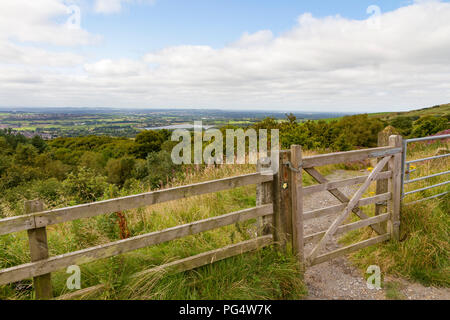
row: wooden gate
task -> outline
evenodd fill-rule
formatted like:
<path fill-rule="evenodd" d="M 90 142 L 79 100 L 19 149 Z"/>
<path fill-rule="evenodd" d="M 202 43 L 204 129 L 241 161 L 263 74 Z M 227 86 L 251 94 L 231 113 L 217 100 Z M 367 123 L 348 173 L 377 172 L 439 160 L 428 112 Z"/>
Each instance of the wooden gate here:
<path fill-rule="evenodd" d="M 291 238 L 293 251 L 301 262 L 308 266 L 318 264 L 348 253 L 391 239 L 399 240 L 401 186 L 401 165 L 402 141 L 401 136 L 391 136 L 389 146 L 377 148 L 327 154 L 308 157 L 302 157 L 302 151 L 300 146 L 292 146 L 290 151 L 281 152 L 280 161 L 280 170 L 278 178 L 282 190 L 280 204 L 281 216 L 285 216 L 286 225 L 282 231 L 287 239 Z M 329 182 L 315 167 L 333 164 L 365 160 L 378 157 L 378 163 L 369 175 Z M 364 227 L 370 227 L 376 232 L 376 236 L 367 240 L 329 252 L 323 252 L 326 244 L 335 234 L 342 234 Z M 328 190 L 341 204 L 315 210 L 304 212 L 303 200 L 304 196 Z M 304 235 L 304 221 L 332 214 L 339 214 L 327 230 L 312 234 Z M 381 193 L 374 196 L 362 198 L 373 181 L 381 182 L 388 181 L 388 192 Z M 367 215 L 360 207 L 372 204 L 380 205 L 387 203 L 387 213 L 382 213 L 378 209 L 374 216 Z M 351 198 L 347 197 L 339 188 L 358 184 L 362 184 Z M 302 185 L 302 176 L 305 172 L 320 184 L 304 187 Z M 360 220 L 349 224 L 343 224 L 353 212 Z M 311 252 L 305 253 L 305 246 L 308 242 L 315 244 Z"/>
<path fill-rule="evenodd" d="M 301 146 L 292 146 L 291 150 L 280 152 L 279 171 L 266 173 L 260 172 L 119 198 L 46 211 L 40 201 L 30 201 L 26 203 L 27 215 L 0 219 L 0 235 L 23 231 L 28 231 L 31 257 L 32 262 L 0 270 L 0 286 L 34 277 L 34 286 L 37 299 L 50 299 L 53 295 L 51 280 L 51 273 L 74 264 L 83 264 L 107 258 L 150 246 L 244 221 L 255 219 L 262 219 L 261 234 L 256 238 L 179 260 L 143 271 L 140 274 L 169 269 L 185 271 L 274 244 L 283 249 L 287 241 L 291 239 L 293 251 L 301 263 L 307 265 L 317 264 L 347 253 L 390 239 L 398 240 L 400 220 L 402 140 L 400 136 L 390 136 L 390 146 L 369 149 L 327 154 L 303 158 Z M 231 189 L 256 184 L 258 188 L 257 207 L 251 208 L 121 240 L 55 256 L 50 257 L 47 241 L 47 227 L 55 224 L 182 199 L 189 197 Z M 378 157 L 378 163 L 370 175 L 329 182 L 315 167 L 339 163 L 365 160 Z M 321 253 L 326 243 L 334 234 L 340 234 L 369 226 L 377 233 L 375 237 L 331 252 Z M 321 191 L 329 191 L 341 204 L 321 209 L 304 212 L 303 197 Z M 341 212 L 328 229 L 314 234 L 304 235 L 303 221 Z M 378 187 L 379 194 L 371 197 L 362 198 L 372 181 L 388 181 L 388 191 Z M 369 216 L 359 208 L 371 204 L 382 204 L 387 202 L 387 213 L 377 210 L 375 216 Z M 62 297 L 71 298 L 104 289 L 104 285 L 100 284 Z M 358 191 L 349 199 L 339 188 L 357 184 L 362 184 Z M 320 184 L 303 187 L 302 182 L 303 170 Z M 352 212 L 359 217 L 360 221 L 342 225 Z M 305 243 L 317 243 L 311 252 L 305 255 Z"/>

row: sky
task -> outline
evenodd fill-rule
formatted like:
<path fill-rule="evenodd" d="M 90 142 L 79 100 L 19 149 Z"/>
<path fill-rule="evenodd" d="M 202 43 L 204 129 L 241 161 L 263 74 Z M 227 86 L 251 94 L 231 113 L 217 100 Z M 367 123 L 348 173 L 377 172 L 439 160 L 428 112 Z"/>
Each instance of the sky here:
<path fill-rule="evenodd" d="M 252 110 L 364 112 L 400 111 L 450 102 L 450 1 L 426 0 L 399 1 L 331 0 L 312 1 L 286 0 L 16 0 L 0 2 L 0 107 L 87 107 L 142 108 L 195 108 L 237 110 Z"/>

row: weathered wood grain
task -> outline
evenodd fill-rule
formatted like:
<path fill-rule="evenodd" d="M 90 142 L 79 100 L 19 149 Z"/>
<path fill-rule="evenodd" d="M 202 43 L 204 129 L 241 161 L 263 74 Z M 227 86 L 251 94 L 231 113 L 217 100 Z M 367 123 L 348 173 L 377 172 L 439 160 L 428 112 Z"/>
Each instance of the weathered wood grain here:
<path fill-rule="evenodd" d="M 388 223 L 388 227 L 390 231 L 391 238 L 398 241 L 400 237 L 400 223 L 401 201 L 401 190 L 402 158 L 400 154 L 395 154 L 389 162 L 388 166 L 389 170 L 393 172 L 393 176 L 389 181 L 388 187 L 393 196 L 388 202 L 388 211 L 391 215 L 391 219 Z M 395 147 L 402 146 L 402 137 L 399 135 L 390 136 L 389 141 L 390 146 Z"/>
<path fill-rule="evenodd" d="M 352 223 L 339 226 L 335 234 L 342 234 L 350 231 L 355 230 L 388 220 L 390 215 L 388 213 L 380 215 L 363 220 Z M 312 234 L 308 235 L 304 237 L 305 243 L 317 242 L 322 238 L 326 231 L 321 231 L 323 232 L 319 232 Z"/>
<path fill-rule="evenodd" d="M 317 182 L 322 183 L 328 183 L 329 181 L 314 168 L 306 168 L 305 171 L 317 181 Z M 328 190 L 332 195 L 340 201 L 344 203 L 345 202 L 349 202 L 350 200 L 347 196 L 337 189 L 332 189 Z M 360 208 L 356 207 L 352 210 L 359 218 L 363 219 L 367 219 L 368 217 Z M 386 232 L 378 225 L 372 225 L 371 228 L 376 232 L 379 234 L 383 234 Z"/>
<path fill-rule="evenodd" d="M 36 227 L 35 224 L 35 220 L 33 215 L 27 215 L 19 216 L 2 219 L 0 221 L 0 235 L 10 234 L 11 233 L 23 231 L 33 229 Z"/>
<path fill-rule="evenodd" d="M 303 215 L 302 170 L 302 148 L 298 145 L 291 145 L 291 151 L 290 160 L 292 167 L 301 169 L 297 172 L 290 169 L 290 193 L 292 213 L 292 227 L 293 231 L 292 236 L 292 241 L 293 253 L 302 265 L 304 262 L 304 236 Z"/>
<path fill-rule="evenodd" d="M 0 285 L 14 282 L 33 277 L 38 276 L 73 265 L 79 265 L 102 259 L 111 257 L 135 250 L 195 234 L 233 224 L 238 222 L 273 214 L 273 207 L 271 203 L 263 206 L 247 209 L 182 225 L 167 229 L 138 236 L 94 247 L 52 257 L 48 259 L 17 266 L 6 269 L 0 270 Z"/>
<path fill-rule="evenodd" d="M 335 220 L 331 225 L 317 245 L 313 249 L 310 254 L 308 258 L 308 262 L 311 263 L 318 255 L 320 251 L 331 237 L 336 231 L 339 226 L 349 215 L 356 206 L 363 195 L 370 185 L 374 180 L 375 176 L 379 173 L 392 157 L 393 156 L 387 156 L 382 160 L 380 161 L 367 178 L 367 179 L 353 196 L 342 213 Z"/>
<path fill-rule="evenodd" d="M 256 185 L 256 205 L 259 206 L 270 203 L 273 203 L 273 193 L 272 189 L 273 181 L 270 181 L 262 183 Z M 267 217 L 262 217 L 259 219 L 258 234 L 261 235 L 267 235 L 273 233 L 273 227 L 268 221 Z M 261 159 L 260 158 L 257 165 L 257 172 L 261 173 L 268 168 L 261 163 Z"/>
<path fill-rule="evenodd" d="M 304 220 L 308 220 L 310 219 L 322 217 L 328 215 L 337 213 L 345 209 L 347 202 L 341 204 L 319 209 L 308 211 L 304 213 Z M 369 205 L 375 203 L 380 203 L 391 199 L 391 193 L 386 193 L 371 197 L 363 198 L 359 201 L 357 205 L 358 209 L 363 206 Z"/>
<path fill-rule="evenodd" d="M 312 261 L 310 265 L 314 265 L 322 263 L 340 256 L 356 251 L 375 244 L 386 241 L 390 239 L 390 234 L 385 234 L 351 245 L 347 246 L 331 252 L 318 256 Z"/>
<path fill-rule="evenodd" d="M 303 190 L 304 195 L 309 195 L 313 193 L 321 192 L 339 188 L 352 185 L 363 183 L 367 179 L 367 175 L 363 176 L 360 176 L 352 178 L 335 181 L 327 182 L 327 183 L 304 187 Z M 391 170 L 390 171 L 382 172 L 378 174 L 375 178 L 375 180 L 379 180 L 391 178 L 392 174 Z M 383 193 L 387 192 L 387 190 L 384 192 Z"/>
<path fill-rule="evenodd" d="M 317 167 L 326 165 L 333 164 L 348 162 L 360 161 L 371 158 L 383 157 L 403 152 L 401 148 L 394 148 L 390 146 L 386 147 L 382 147 L 350 151 L 325 154 L 306 157 L 303 160 L 303 167 L 308 168 Z"/>
<path fill-rule="evenodd" d="M 267 182 L 273 180 L 273 175 L 261 175 L 259 172 L 245 175 L 205 182 L 163 190 L 151 192 L 102 201 L 64 208 L 51 210 L 21 217 L 5 219 L 0 220 L 0 234 L 20 231 L 43 227 L 50 225 L 57 224 L 82 218 L 86 218 L 108 213 L 127 210 L 179 199 L 236 188 L 247 185 Z"/>
<path fill-rule="evenodd" d="M 285 227 L 282 223 L 281 192 L 281 178 L 280 171 L 283 165 L 281 159 L 283 153 L 279 153 L 279 169 L 274 175 L 272 183 L 273 212 L 273 240 L 278 250 L 286 250 L 287 235 L 287 231 L 285 231 Z"/>
<path fill-rule="evenodd" d="M 34 262 L 44 260 L 48 258 L 49 254 L 46 227 L 28 230 L 28 235 L 31 261 Z M 33 278 L 33 283 L 36 299 L 41 300 L 47 300 L 52 298 L 53 294 L 51 278 L 51 273 L 47 273 Z M 31 200 L 24 203 L 26 213 L 38 212 L 43 210 L 43 202 L 38 200 Z"/>

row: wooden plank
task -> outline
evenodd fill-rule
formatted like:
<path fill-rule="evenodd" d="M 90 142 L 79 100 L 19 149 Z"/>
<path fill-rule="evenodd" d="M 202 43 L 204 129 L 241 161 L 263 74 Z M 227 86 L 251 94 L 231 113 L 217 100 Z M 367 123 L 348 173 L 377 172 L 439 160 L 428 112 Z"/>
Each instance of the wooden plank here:
<path fill-rule="evenodd" d="M 17 232 L 33 229 L 35 228 L 35 220 L 33 215 L 22 215 L 24 216 L 19 216 L 7 218 L 0 220 L 0 236 L 3 235 L 12 233 Z"/>
<path fill-rule="evenodd" d="M 310 219 L 317 218 L 337 213 L 345 209 L 347 202 L 341 204 L 315 210 L 304 212 L 304 220 L 308 220 Z M 360 199 L 357 205 L 358 209 L 363 206 L 370 205 L 370 204 L 383 202 L 391 199 L 391 193 L 387 193 L 379 195 Z"/>
<path fill-rule="evenodd" d="M 267 215 L 272 214 L 273 210 L 272 204 L 268 204 L 263 206 L 242 210 L 232 213 L 190 223 L 163 230 L 134 237 L 73 252 L 52 257 L 48 259 L 17 266 L 6 269 L 0 270 L 0 285 L 6 284 L 41 275 L 67 267 L 71 265 L 79 265 L 114 256 L 153 245 L 154 245 L 206 231 L 243 221 Z"/>
<path fill-rule="evenodd" d="M 391 214 L 391 218 L 388 224 L 388 228 L 392 239 L 399 241 L 400 235 L 400 221 L 401 199 L 401 190 L 402 158 L 401 154 L 397 154 L 388 162 L 389 170 L 393 172 L 393 175 L 389 182 L 388 188 L 392 194 L 392 198 L 388 202 L 388 210 Z M 402 146 L 402 137 L 399 135 L 392 135 L 389 139 L 390 146 L 395 147 Z"/>
<path fill-rule="evenodd" d="M 47 234 L 46 227 L 28 230 L 28 235 L 31 261 L 34 262 L 44 260 L 49 257 Z M 33 283 L 36 299 L 41 300 L 47 300 L 53 298 L 53 293 L 50 272 L 39 276 L 35 276 L 33 279 Z M 30 201 L 25 201 L 25 212 L 28 213 L 43 211 L 43 202 L 38 200 L 34 200 Z"/>
<path fill-rule="evenodd" d="M 380 147 L 389 146 L 389 137 L 394 129 L 393 127 L 389 126 L 388 126 L 378 134 L 378 146 Z M 389 180 L 386 179 L 382 180 L 378 180 L 376 184 L 376 194 L 382 194 L 388 192 L 388 181 Z M 385 204 L 376 204 L 375 209 L 375 215 L 379 215 L 386 211 L 387 205 Z M 388 171 L 388 165 L 386 165 L 383 169 L 382 171 Z M 379 226 L 386 230 L 386 226 L 382 225 Z M 381 157 L 378 161 L 378 163 L 381 159 Z"/>
<path fill-rule="evenodd" d="M 321 255 L 314 259 L 311 263 L 311 265 L 316 265 L 346 254 L 353 252 L 378 243 L 386 241 L 390 239 L 390 234 L 386 234 L 382 235 L 363 241 L 356 244 L 350 245 L 340 249 Z"/>
<path fill-rule="evenodd" d="M 304 195 L 308 195 L 314 193 L 326 191 L 343 187 L 363 183 L 367 179 L 367 175 L 363 175 L 365 176 L 360 176 L 352 178 L 329 182 L 322 184 L 305 187 L 303 189 Z M 390 178 L 392 176 L 392 172 L 388 171 L 386 172 L 382 172 L 378 174 L 375 178 L 375 180 L 386 179 Z M 386 190 L 384 193 L 388 191 Z"/>
<path fill-rule="evenodd" d="M 141 277 L 150 274 L 162 271 L 178 272 L 182 272 L 190 270 L 222 260 L 248 252 L 256 250 L 267 246 L 273 244 L 273 239 L 272 235 L 265 235 L 265 236 L 231 245 L 218 249 L 210 251 L 186 258 L 172 262 L 146 270 L 133 275 L 132 277 Z"/>
<path fill-rule="evenodd" d="M 314 168 L 306 168 L 305 171 L 317 181 L 320 183 L 328 183 L 329 181 L 324 177 Z M 332 190 L 328 190 L 332 195 L 340 201 L 344 203 L 350 201 L 350 200 L 347 196 L 337 189 L 330 189 Z M 368 217 L 360 208 L 356 207 L 352 210 L 359 218 L 363 219 L 367 219 Z M 386 232 L 379 227 L 381 226 L 375 225 L 370 226 L 373 230 L 379 234 L 383 234 Z"/>
<path fill-rule="evenodd" d="M 401 148 L 394 148 L 390 146 L 388 147 L 383 147 L 350 151 L 325 154 L 308 157 L 303 158 L 303 164 L 304 168 L 309 168 L 321 166 L 346 162 L 352 162 L 364 160 L 370 158 L 383 157 L 403 152 Z"/>
<path fill-rule="evenodd" d="M 61 223 L 78 219 L 91 217 L 103 214 L 132 209 L 184 198 L 231 189 L 252 184 L 256 184 L 274 180 L 272 175 L 262 175 L 257 173 L 250 174 L 222 179 L 157 191 L 134 195 L 75 206 L 36 213 L 27 217 L 36 219 L 34 227 L 38 228 Z M 24 225 L 23 219 L 6 219 L 0 220 L 0 230 L 9 230 L 20 231 L 32 228 Z"/>
<path fill-rule="evenodd" d="M 292 241 L 293 253 L 302 265 L 304 262 L 304 245 L 303 240 L 304 236 L 303 215 L 303 203 L 302 180 L 302 148 L 298 145 L 291 145 L 291 155 L 290 160 L 292 167 L 296 169 L 299 168 L 298 172 L 294 171 L 290 168 L 290 196 L 292 212 L 291 218 L 293 231 L 292 236 Z"/>
<path fill-rule="evenodd" d="M 373 224 L 380 223 L 388 220 L 390 215 L 388 213 L 384 214 L 373 217 L 367 219 L 344 225 L 341 226 L 337 229 L 336 234 L 342 234 L 350 231 L 355 230 L 372 225 Z M 323 232 L 319 232 L 305 236 L 305 243 L 316 242 L 320 240 L 322 238 L 326 231 L 321 231 Z"/>
<path fill-rule="evenodd" d="M 325 245 L 326 243 L 336 231 L 339 226 L 349 215 L 356 206 L 363 195 L 370 185 L 376 175 L 379 173 L 392 157 L 393 156 L 387 156 L 376 166 L 367 179 L 353 196 L 344 210 L 343 213 L 338 216 L 328 229 L 323 237 L 311 252 L 308 258 L 308 262 L 311 263 L 318 255 L 320 251 Z"/>
<path fill-rule="evenodd" d="M 284 164 L 290 161 L 290 152 L 286 152 L 281 153 L 279 174 L 280 176 L 280 189 L 281 191 L 280 196 L 281 218 L 281 224 L 283 228 L 284 235 L 288 236 L 286 238 L 287 242 L 292 236 L 292 229 L 291 210 L 292 212 L 290 197 L 290 193 L 289 168 Z"/>
<path fill-rule="evenodd" d="M 281 159 L 282 155 L 283 154 L 279 153 L 279 169 L 274 175 L 272 183 L 273 210 L 273 226 L 274 224 L 273 233 L 273 241 L 275 242 L 277 249 L 285 250 L 286 246 L 287 238 L 287 231 L 285 231 L 285 227 L 282 223 L 281 192 L 282 192 L 281 185 L 281 176 L 280 171 L 283 165 Z"/>
<path fill-rule="evenodd" d="M 270 181 L 262 183 L 256 185 L 256 205 L 259 206 L 266 204 L 273 203 L 272 187 L 273 181 Z M 259 218 L 258 235 L 267 235 L 272 233 L 273 226 L 269 224 L 267 216 Z M 259 158 L 257 166 L 257 172 L 261 173 L 263 170 L 268 171 L 267 166 L 264 166 Z"/>
<path fill-rule="evenodd" d="M 82 299 L 86 298 L 91 295 L 98 293 L 105 290 L 107 285 L 103 284 L 99 284 L 99 285 L 94 286 L 75 291 L 58 297 L 54 298 L 54 300 L 69 300 Z"/>

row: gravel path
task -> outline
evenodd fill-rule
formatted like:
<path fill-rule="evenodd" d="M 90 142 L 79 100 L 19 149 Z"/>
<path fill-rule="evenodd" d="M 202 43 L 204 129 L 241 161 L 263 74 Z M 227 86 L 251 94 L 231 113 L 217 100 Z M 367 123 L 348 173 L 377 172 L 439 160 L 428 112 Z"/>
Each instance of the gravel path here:
<path fill-rule="evenodd" d="M 380 300 L 386 299 L 386 293 L 384 289 L 378 290 L 372 290 L 367 288 L 367 284 L 362 271 L 352 266 L 346 257 L 344 256 L 339 258 L 308 268 L 305 274 L 305 280 L 309 290 L 309 299 Z M 395 279 L 391 277 L 385 277 L 385 283 L 391 282 L 396 283 L 397 291 L 397 297 L 403 299 L 441 299 L 450 300 L 450 289 L 442 288 L 425 287 L 416 283 L 411 283 L 404 279 Z M 312 210 L 339 204 L 340 202 L 327 192 L 321 192 L 305 198 L 304 203 L 305 211 Z M 310 220 L 305 222 L 305 235 L 325 230 L 330 226 L 338 215 L 332 215 Z M 339 170 L 326 177 L 331 181 L 343 179 L 362 174 L 343 170 Z M 357 190 L 358 186 L 352 186 L 339 189 L 349 197 Z M 326 250 L 333 250 L 340 247 L 336 237 L 326 245 Z M 312 244 L 305 247 L 307 254 L 312 248 Z"/>

